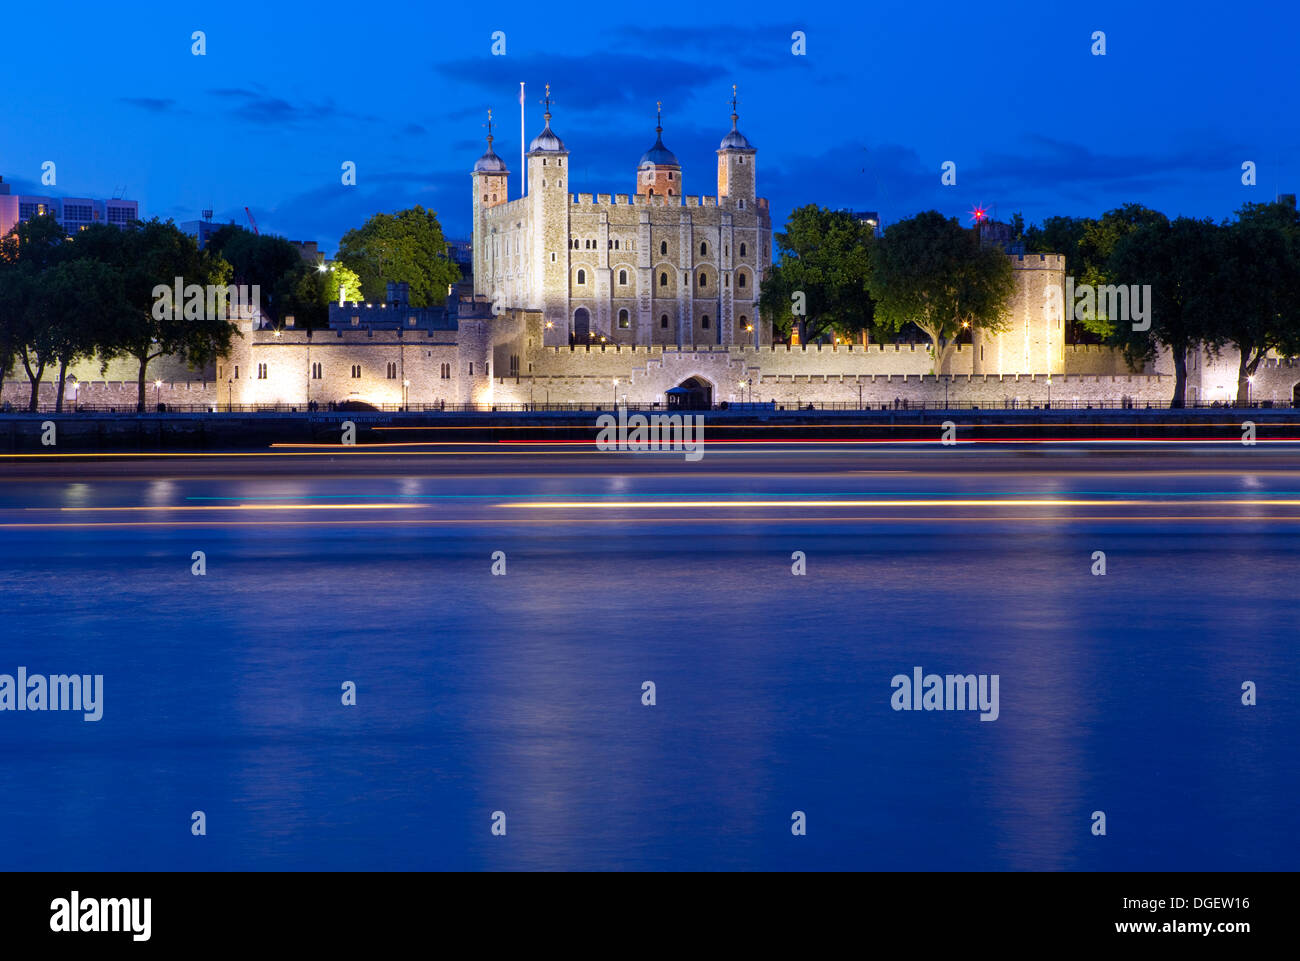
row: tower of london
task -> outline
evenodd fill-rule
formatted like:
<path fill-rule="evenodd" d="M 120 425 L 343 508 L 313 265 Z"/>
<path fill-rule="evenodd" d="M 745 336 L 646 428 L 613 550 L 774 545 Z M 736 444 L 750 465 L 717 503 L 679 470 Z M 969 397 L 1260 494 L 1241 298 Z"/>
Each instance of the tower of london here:
<path fill-rule="evenodd" d="M 734 91 L 730 128 L 716 150 L 716 180 L 701 178 L 700 187 L 717 189 L 715 194 L 690 193 L 692 175 L 663 141 L 662 113 L 655 129 L 655 141 L 636 164 L 629 193 L 572 193 L 570 153 L 553 127 L 548 84 L 544 129 L 531 141 L 527 154 L 527 193 L 511 201 L 511 171 L 493 149 L 490 124 L 487 150 L 473 167 L 473 267 L 475 295 L 491 300 L 497 314 L 514 309 L 541 311 L 545 346 L 608 344 L 675 346 L 769 344 L 772 336 L 756 315 L 759 287 L 771 261 L 771 223 L 767 199 L 756 196 L 757 150 L 739 130 Z"/>

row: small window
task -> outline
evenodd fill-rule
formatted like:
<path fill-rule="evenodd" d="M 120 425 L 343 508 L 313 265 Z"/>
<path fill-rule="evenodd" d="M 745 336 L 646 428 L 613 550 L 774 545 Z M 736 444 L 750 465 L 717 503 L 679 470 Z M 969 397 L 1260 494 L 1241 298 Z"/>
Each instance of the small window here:
<path fill-rule="evenodd" d="M 397 364 L 394 362 L 388 362 L 386 366 L 386 379 L 396 379 L 397 373 Z"/>
<path fill-rule="evenodd" d="M 545 158 L 543 158 L 543 166 L 546 166 L 547 164 L 547 159 Z"/>
<path fill-rule="evenodd" d="M 259 363 L 257 369 L 257 379 L 263 380 L 267 379 L 267 364 L 263 363 Z"/>
<path fill-rule="evenodd" d="M 488 194 L 485 193 L 483 196 L 483 202 L 487 202 L 489 198 L 488 199 Z"/>
<path fill-rule="evenodd" d="M 661 242 L 661 255 L 666 255 L 668 252 L 668 246 L 666 242 Z"/>
<path fill-rule="evenodd" d="M 707 245 L 704 241 L 700 245 L 700 256 L 707 256 Z"/>
<path fill-rule="evenodd" d="M 493 193 L 495 194 L 492 194 L 492 200 L 494 203 L 497 199 L 497 194 Z"/>
<path fill-rule="evenodd" d="M 660 281 L 660 286 L 665 288 L 668 284 L 668 274 L 665 272 L 661 272 Z"/>
<path fill-rule="evenodd" d="M 708 315 L 704 315 L 702 318 L 702 329 L 709 329 L 710 323 L 710 319 Z"/>
<path fill-rule="evenodd" d="M 739 203 L 739 207 L 740 209 L 744 209 L 744 200 L 740 200 Z"/>
<path fill-rule="evenodd" d="M 625 309 L 620 309 L 618 316 L 618 327 L 621 329 L 628 329 L 630 326 L 630 320 L 629 311 Z"/>
<path fill-rule="evenodd" d="M 585 271 L 580 268 L 577 272 L 577 285 L 585 285 Z"/>
<path fill-rule="evenodd" d="M 739 162 L 742 166 L 744 163 L 744 156 L 742 155 L 738 158 Z"/>
<path fill-rule="evenodd" d="M 620 270 L 618 275 L 619 281 L 618 279 L 619 284 L 624 286 L 627 285 L 627 274 L 626 270 Z"/>
<path fill-rule="evenodd" d="M 468 372 L 471 377 L 473 374 L 473 362 L 469 362 L 468 367 Z"/>
<path fill-rule="evenodd" d="M 239 379 L 239 368 L 237 364 L 234 368 L 234 379 Z"/>
<path fill-rule="evenodd" d="M 668 325 L 668 314 L 661 315 L 661 328 L 667 329 Z"/>
<path fill-rule="evenodd" d="M 738 288 L 745 288 L 746 284 L 746 275 L 742 273 L 738 275 Z"/>
<path fill-rule="evenodd" d="M 322 375 L 322 365 L 318 362 L 313 362 L 312 367 L 312 379 L 321 379 Z"/>
<path fill-rule="evenodd" d="M 739 255 L 742 257 L 745 257 L 747 248 L 745 243 L 741 243 L 739 246 Z"/>
<path fill-rule="evenodd" d="M 352 378 L 357 379 L 361 377 L 361 365 L 351 365 L 351 374 Z"/>
<path fill-rule="evenodd" d="M 673 178 L 673 172 L 670 171 L 668 174 L 668 179 L 671 181 Z"/>
<path fill-rule="evenodd" d="M 614 241 L 614 249 L 620 249 L 620 240 L 616 239 Z"/>
<path fill-rule="evenodd" d="M 614 240 L 611 239 L 607 240 L 607 249 L 613 249 L 613 241 Z"/>
<path fill-rule="evenodd" d="M 552 263 L 556 262 L 556 254 L 555 252 L 551 252 L 550 257 L 550 259 Z"/>
<path fill-rule="evenodd" d="M 699 276 L 699 287 L 704 289 L 707 285 L 707 278 L 706 274 L 702 272 Z"/>

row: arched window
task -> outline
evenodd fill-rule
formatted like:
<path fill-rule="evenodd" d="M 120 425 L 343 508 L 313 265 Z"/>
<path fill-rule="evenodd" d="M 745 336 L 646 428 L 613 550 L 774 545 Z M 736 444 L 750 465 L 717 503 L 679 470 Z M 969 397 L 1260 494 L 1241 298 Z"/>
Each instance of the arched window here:
<path fill-rule="evenodd" d="M 673 196 L 673 192 L 672 188 L 669 188 L 667 192 L 668 197 L 669 196 Z"/>
<path fill-rule="evenodd" d="M 737 275 L 738 284 L 738 288 L 745 288 L 746 284 L 746 276 L 743 272 Z"/>
<path fill-rule="evenodd" d="M 497 199 L 497 194 L 493 193 L 495 194 L 492 194 L 492 200 L 495 202 Z"/>
<path fill-rule="evenodd" d="M 707 245 L 705 242 L 701 242 L 700 247 L 700 256 L 707 256 Z"/>
<path fill-rule="evenodd" d="M 660 286 L 665 288 L 668 284 L 668 274 L 665 272 L 661 272 L 660 281 Z"/>
<path fill-rule="evenodd" d="M 668 315 L 664 313 L 661 317 L 661 328 L 665 330 L 668 326 Z"/>
<path fill-rule="evenodd" d="M 626 270 L 620 270 L 619 273 L 619 281 L 618 281 L 620 285 L 627 285 L 627 274 Z"/>
<path fill-rule="evenodd" d="M 702 329 L 708 329 L 710 324 L 710 319 L 708 315 L 704 315 L 702 318 Z"/>
<path fill-rule="evenodd" d="M 661 255 L 666 255 L 668 252 L 668 246 L 665 240 L 661 244 Z"/>
<path fill-rule="evenodd" d="M 618 316 L 618 325 L 620 329 L 628 329 L 630 326 L 630 317 L 628 309 L 620 309 Z"/>
<path fill-rule="evenodd" d="M 702 271 L 699 276 L 699 287 L 703 288 L 707 286 L 707 275 Z"/>
<path fill-rule="evenodd" d="M 668 174 L 668 179 L 671 181 L 673 178 L 673 172 L 670 171 Z"/>
<path fill-rule="evenodd" d="M 577 271 L 577 285 L 585 285 L 585 272 L 582 268 Z"/>
<path fill-rule="evenodd" d="M 653 196 L 655 192 L 653 188 L 651 188 L 647 191 L 649 196 Z"/>
<path fill-rule="evenodd" d="M 739 203 L 739 207 L 740 209 L 744 209 L 744 200 L 740 200 Z"/>
<path fill-rule="evenodd" d="M 620 241 L 616 238 L 614 242 L 614 246 L 615 250 L 620 249 Z"/>
<path fill-rule="evenodd" d="M 489 198 L 488 199 L 488 194 L 485 193 L 483 196 L 483 202 L 487 202 Z"/>
<path fill-rule="evenodd" d="M 739 255 L 742 257 L 745 257 L 747 248 L 745 243 L 741 243 L 739 247 Z"/>

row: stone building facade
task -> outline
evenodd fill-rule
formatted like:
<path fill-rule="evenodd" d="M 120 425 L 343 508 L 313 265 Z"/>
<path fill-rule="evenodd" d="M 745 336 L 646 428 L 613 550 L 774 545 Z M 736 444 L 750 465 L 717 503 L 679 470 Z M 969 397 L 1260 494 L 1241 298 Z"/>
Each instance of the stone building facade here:
<path fill-rule="evenodd" d="M 549 88 L 544 130 L 531 142 L 527 155 L 527 196 L 507 201 L 510 172 L 490 144 L 472 172 L 474 293 L 493 302 L 498 311 L 541 311 L 544 346 L 600 344 L 714 346 L 771 344 L 771 330 L 758 319 L 758 289 L 771 263 L 771 222 L 767 200 L 756 196 L 756 150 L 740 132 L 733 105 L 732 126 L 717 148 L 716 195 L 686 194 L 683 166 L 663 142 L 660 122 L 654 145 L 640 157 L 631 193 L 572 193 L 570 152 L 551 127 Z"/>

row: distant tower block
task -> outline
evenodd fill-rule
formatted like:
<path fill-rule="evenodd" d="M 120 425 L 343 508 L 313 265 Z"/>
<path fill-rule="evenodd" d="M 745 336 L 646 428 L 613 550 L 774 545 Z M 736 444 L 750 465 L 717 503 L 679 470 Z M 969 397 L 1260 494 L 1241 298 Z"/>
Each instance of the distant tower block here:
<path fill-rule="evenodd" d="M 681 197 L 682 193 L 682 180 L 680 163 L 675 155 L 664 146 L 662 139 L 662 103 L 657 101 L 656 143 L 643 154 L 638 164 L 636 186 L 636 193 L 640 195 Z"/>

